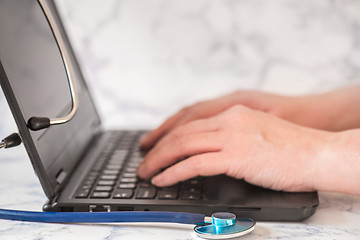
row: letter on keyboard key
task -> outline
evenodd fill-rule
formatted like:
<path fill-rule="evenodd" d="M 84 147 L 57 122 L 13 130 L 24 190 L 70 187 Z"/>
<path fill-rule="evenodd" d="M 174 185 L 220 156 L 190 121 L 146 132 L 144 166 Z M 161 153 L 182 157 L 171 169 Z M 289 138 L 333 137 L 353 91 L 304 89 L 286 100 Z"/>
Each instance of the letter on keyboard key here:
<path fill-rule="evenodd" d="M 199 200 L 201 198 L 201 194 L 198 192 L 184 192 L 182 198 L 184 200 Z"/>
<path fill-rule="evenodd" d="M 103 174 L 108 175 L 118 175 L 120 171 L 118 170 L 109 170 L 105 169 L 104 171 L 103 169 Z"/>
<path fill-rule="evenodd" d="M 99 180 L 97 184 L 99 185 L 110 186 L 111 186 L 115 185 L 115 181 L 113 180 L 101 180 L 100 181 Z"/>
<path fill-rule="evenodd" d="M 75 198 L 87 198 L 87 197 L 89 194 L 89 190 L 81 190 L 76 193 Z"/>
<path fill-rule="evenodd" d="M 123 172 L 122 177 L 127 178 L 136 178 L 137 176 L 137 174 L 135 173 L 124 173 Z"/>
<path fill-rule="evenodd" d="M 133 189 L 137 186 L 136 185 L 135 183 L 120 183 L 118 187 L 118 188 L 125 189 Z"/>
<path fill-rule="evenodd" d="M 178 198 L 178 193 L 175 191 L 162 190 L 159 192 L 158 199 L 161 199 L 166 200 L 166 199 L 170 200 L 174 200 Z"/>
<path fill-rule="evenodd" d="M 115 191 L 114 190 L 113 198 L 116 199 L 128 199 L 132 197 L 133 195 L 133 190 L 131 189 L 120 189 Z"/>
<path fill-rule="evenodd" d="M 120 182 L 123 183 L 136 183 L 137 182 L 137 178 L 126 178 L 124 177 L 120 179 Z"/>
<path fill-rule="evenodd" d="M 100 185 L 95 187 L 95 191 L 99 191 L 108 192 L 112 191 L 113 187 L 111 186 L 106 186 Z"/>
<path fill-rule="evenodd" d="M 99 178 L 102 180 L 116 180 L 118 177 L 115 175 L 103 175 Z"/>
<path fill-rule="evenodd" d="M 91 198 L 108 198 L 110 197 L 110 193 L 108 192 L 93 192 L 91 196 Z"/>
<path fill-rule="evenodd" d="M 153 199 L 155 197 L 156 193 L 156 188 L 140 188 L 137 193 L 136 198 L 139 199 Z"/>

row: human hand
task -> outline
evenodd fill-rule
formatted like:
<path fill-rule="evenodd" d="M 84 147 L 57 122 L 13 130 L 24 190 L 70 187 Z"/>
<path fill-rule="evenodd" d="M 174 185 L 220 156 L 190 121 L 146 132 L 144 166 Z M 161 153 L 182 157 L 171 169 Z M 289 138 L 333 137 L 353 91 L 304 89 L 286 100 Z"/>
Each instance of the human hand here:
<path fill-rule="evenodd" d="M 327 130 L 331 130 L 331 125 L 334 125 L 334 118 L 329 116 L 334 112 L 329 110 L 332 106 L 330 99 L 332 97 L 325 97 L 321 95 L 294 97 L 285 96 L 253 91 L 237 91 L 233 93 L 213 100 L 203 101 L 184 108 L 164 122 L 161 126 L 151 132 L 140 141 L 140 146 L 145 149 L 149 149 L 168 133 L 179 126 L 183 125 L 194 120 L 212 117 L 237 104 L 243 105 L 253 109 L 263 111 L 300 125 Z"/>
<path fill-rule="evenodd" d="M 327 140 L 332 133 L 299 126 L 260 111 L 253 110 L 244 106 L 236 105 L 217 115 L 207 118 L 199 119 L 172 127 L 173 130 L 163 137 L 147 155 L 137 171 L 141 178 L 150 178 L 157 174 L 152 180 L 154 184 L 160 187 L 168 186 L 193 177 L 223 174 L 240 179 L 256 185 L 277 190 L 294 191 L 310 191 L 315 189 L 314 182 L 318 173 L 317 161 L 329 147 Z M 166 168 L 163 172 L 159 173 L 162 168 Z"/>

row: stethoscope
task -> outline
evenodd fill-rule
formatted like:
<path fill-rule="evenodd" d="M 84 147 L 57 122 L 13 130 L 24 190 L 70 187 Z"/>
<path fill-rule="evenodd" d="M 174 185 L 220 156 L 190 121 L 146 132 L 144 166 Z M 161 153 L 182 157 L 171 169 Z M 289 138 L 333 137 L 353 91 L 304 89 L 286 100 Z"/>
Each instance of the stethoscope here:
<path fill-rule="evenodd" d="M 212 214 L 211 219 L 202 214 L 191 213 L 173 212 L 132 211 L 116 212 L 39 212 L 23 211 L 0 209 L 0 219 L 34 222 L 51 223 L 143 223 L 147 222 L 154 223 L 174 223 L 195 225 L 194 231 L 197 236 L 208 239 L 224 239 L 238 237 L 249 233 L 255 229 L 255 223 L 253 220 L 246 218 L 236 218 L 235 214 L 226 212 L 220 212 Z"/>
<path fill-rule="evenodd" d="M 171 223 L 190 224 L 195 225 L 194 232 L 200 237 L 210 239 L 221 239 L 232 238 L 244 235 L 254 230 L 256 223 L 252 220 L 247 218 L 236 218 L 234 213 L 220 212 L 212 214 L 211 218 L 201 214 L 190 213 L 172 212 L 133 211 L 129 212 L 38 212 L 0 209 L 0 219 L 11 220 L 50 223 L 128 223 L 132 222 L 141 223 L 145 222 L 160 223 Z M 52 125 L 62 124 L 71 120 L 74 116 L 78 107 L 78 98 L 72 70 L 69 58 L 63 39 L 48 5 L 45 0 L 38 0 L 39 3 L 48 21 L 58 46 L 66 72 L 72 100 L 72 110 L 65 116 L 60 118 L 32 117 L 27 122 L 29 129 L 35 131 L 47 128 Z M 21 143 L 21 138 L 15 133 L 0 141 L 0 148 L 8 148 L 16 146 Z"/>

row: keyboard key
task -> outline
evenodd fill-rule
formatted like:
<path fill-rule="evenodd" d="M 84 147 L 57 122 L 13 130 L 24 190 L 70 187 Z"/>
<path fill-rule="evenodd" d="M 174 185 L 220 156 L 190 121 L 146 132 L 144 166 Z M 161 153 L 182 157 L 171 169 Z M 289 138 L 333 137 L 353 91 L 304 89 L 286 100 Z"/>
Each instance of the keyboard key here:
<path fill-rule="evenodd" d="M 101 191 L 108 192 L 112 191 L 113 187 L 111 186 L 106 186 L 100 185 L 95 187 L 95 191 Z"/>
<path fill-rule="evenodd" d="M 75 195 L 75 198 L 87 198 L 89 194 L 89 190 L 88 189 L 86 190 L 82 190 L 78 191 Z"/>
<path fill-rule="evenodd" d="M 187 181 L 182 184 L 182 191 L 195 192 L 201 192 L 202 187 L 202 183 L 201 181 L 196 179 L 192 179 L 192 180 Z"/>
<path fill-rule="evenodd" d="M 98 181 L 97 185 L 102 185 L 111 186 L 115 185 L 115 181 L 113 180 L 102 180 Z"/>
<path fill-rule="evenodd" d="M 90 190 L 92 186 L 93 185 L 86 184 L 84 184 L 80 186 L 80 189 L 83 190 Z"/>
<path fill-rule="evenodd" d="M 153 188 L 140 188 L 137 193 L 136 198 L 139 199 L 153 199 L 155 197 L 156 193 L 156 189 L 155 187 Z"/>
<path fill-rule="evenodd" d="M 191 179 L 189 180 L 184 182 L 183 185 L 185 186 L 200 187 L 201 187 L 202 183 L 203 182 L 199 179 Z"/>
<path fill-rule="evenodd" d="M 105 169 L 104 171 L 103 169 L 103 174 L 110 175 L 117 175 L 121 172 L 118 170 L 111 170 Z"/>
<path fill-rule="evenodd" d="M 178 198 L 178 193 L 175 191 L 162 190 L 159 192 L 158 199 L 170 200 L 174 200 Z"/>
<path fill-rule="evenodd" d="M 190 186 L 184 186 L 183 188 L 182 186 L 182 191 L 185 192 L 201 192 L 201 187 L 197 186 L 192 186 L 194 187 Z"/>
<path fill-rule="evenodd" d="M 117 164 L 121 164 L 125 161 L 126 157 L 126 153 L 125 155 L 113 154 L 115 155 L 112 155 L 109 161 L 109 163 Z"/>
<path fill-rule="evenodd" d="M 112 160 L 108 162 L 107 161 L 107 165 L 116 165 L 122 167 L 124 163 L 124 161 Z"/>
<path fill-rule="evenodd" d="M 136 178 L 137 176 L 137 174 L 135 173 L 123 173 L 121 176 L 125 178 Z"/>
<path fill-rule="evenodd" d="M 122 169 L 122 165 L 120 165 L 108 164 L 110 165 L 106 165 L 106 169 L 109 170 L 121 170 Z"/>
<path fill-rule="evenodd" d="M 199 200 L 201 198 L 201 194 L 198 192 L 184 192 L 182 198 L 184 200 Z"/>
<path fill-rule="evenodd" d="M 130 173 L 136 173 L 137 172 L 137 168 L 131 167 L 127 167 L 125 170 L 125 172 Z"/>
<path fill-rule="evenodd" d="M 117 175 L 103 175 L 99 178 L 102 180 L 116 180 L 118 178 Z"/>
<path fill-rule="evenodd" d="M 122 183 L 136 183 L 137 182 L 137 178 L 121 178 L 120 181 Z"/>
<path fill-rule="evenodd" d="M 119 184 L 118 188 L 125 189 L 133 189 L 137 186 L 136 185 L 135 183 L 123 183 Z"/>
<path fill-rule="evenodd" d="M 128 163 L 127 166 L 132 168 L 136 168 L 141 164 L 138 162 L 132 162 L 132 161 Z"/>
<path fill-rule="evenodd" d="M 108 192 L 93 192 L 91 196 L 91 198 L 108 198 L 110 197 L 110 193 Z"/>
<path fill-rule="evenodd" d="M 114 191 L 113 198 L 118 199 L 127 199 L 132 198 L 132 197 L 134 193 L 135 192 L 131 189 L 121 189 Z"/>
<path fill-rule="evenodd" d="M 117 149 L 119 150 L 115 150 L 111 158 L 116 159 L 120 159 L 124 160 L 128 154 L 129 150 L 127 149 Z"/>

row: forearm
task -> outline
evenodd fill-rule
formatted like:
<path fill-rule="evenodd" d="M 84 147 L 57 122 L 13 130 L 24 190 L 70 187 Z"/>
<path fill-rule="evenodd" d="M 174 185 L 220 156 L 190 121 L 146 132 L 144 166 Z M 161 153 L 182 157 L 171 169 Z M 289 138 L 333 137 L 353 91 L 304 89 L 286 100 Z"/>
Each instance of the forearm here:
<path fill-rule="evenodd" d="M 308 117 L 307 121 L 312 122 L 309 124 L 311 127 L 318 128 L 333 131 L 338 131 L 357 128 L 360 128 L 360 85 L 341 89 L 318 95 L 311 96 L 304 101 L 304 105 L 305 113 Z"/>
<path fill-rule="evenodd" d="M 321 151 L 316 162 L 316 170 L 313 178 L 314 184 L 316 190 L 325 191 L 339 192 L 360 195 L 360 129 L 352 130 L 334 133 L 329 138 L 323 151 Z"/>

